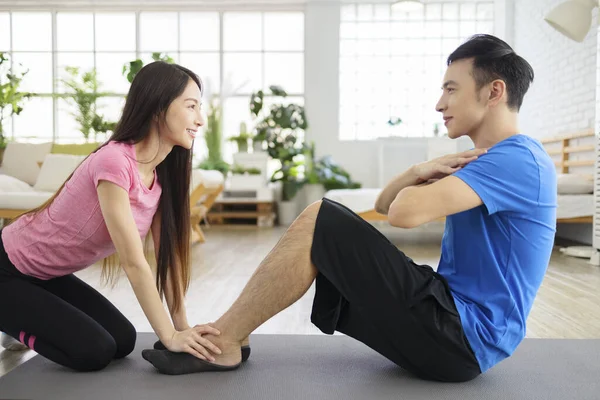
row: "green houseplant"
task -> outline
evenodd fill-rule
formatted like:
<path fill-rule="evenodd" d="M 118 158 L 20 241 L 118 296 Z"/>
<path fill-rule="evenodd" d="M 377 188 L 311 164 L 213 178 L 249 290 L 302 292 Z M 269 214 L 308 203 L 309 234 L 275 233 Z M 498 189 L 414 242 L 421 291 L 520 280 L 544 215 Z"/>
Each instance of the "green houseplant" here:
<path fill-rule="evenodd" d="M 91 139 L 98 141 L 98 134 L 112 131 L 117 123 L 107 121 L 102 115 L 98 113 L 99 109 L 97 102 L 99 98 L 106 95 L 100 91 L 101 83 L 97 80 L 97 71 L 93 68 L 87 71 L 81 71 L 79 67 L 65 66 L 66 76 L 60 80 L 65 86 L 67 93 L 63 96 L 67 102 L 76 109 L 69 113 L 75 117 L 76 122 L 79 124 L 79 128 L 87 143 Z"/>
<path fill-rule="evenodd" d="M 4 132 L 4 119 L 9 118 L 13 115 L 19 115 L 23 109 L 24 100 L 32 95 L 29 93 L 19 91 L 19 87 L 28 70 L 20 72 L 10 71 L 10 60 L 6 54 L 0 52 L 0 164 L 3 157 L 7 142 Z"/>
<path fill-rule="evenodd" d="M 135 76 L 144 66 L 144 61 L 141 59 L 136 59 L 124 65 L 122 69 L 122 73 L 131 84 Z M 169 63 L 174 63 L 174 59 L 166 54 L 158 52 L 153 52 L 151 57 L 153 61 L 163 61 Z"/>
<path fill-rule="evenodd" d="M 307 205 L 322 198 L 326 191 L 336 189 L 353 189 L 360 188 L 361 184 L 353 181 L 349 173 L 334 161 L 332 157 L 328 155 L 317 160 L 315 156 L 315 146 L 314 142 L 309 145 L 305 145 L 306 172 L 304 186 Z"/>
<path fill-rule="evenodd" d="M 281 86 L 269 86 L 270 94 L 276 101 L 269 107 L 264 107 L 264 100 L 265 94 L 261 89 L 251 95 L 249 106 L 251 114 L 255 120 L 254 133 L 254 141 L 265 140 L 267 151 L 271 158 L 278 161 L 280 166 L 271 177 L 271 182 L 281 182 L 281 201 L 279 205 L 279 219 L 281 224 L 289 225 L 297 215 L 299 209 L 296 197 L 304 181 L 304 147 L 303 142 L 304 130 L 308 128 L 308 124 L 303 106 L 293 103 L 287 102 L 287 93 Z"/>
<path fill-rule="evenodd" d="M 208 156 L 198 166 L 198 168 L 209 170 L 217 170 L 226 175 L 230 168 L 230 165 L 222 159 L 222 132 L 221 117 L 222 109 L 216 97 L 212 97 L 208 103 L 207 118 L 204 132 L 204 136 L 208 152 Z"/>
<path fill-rule="evenodd" d="M 251 95 L 250 108 L 251 113 L 256 120 L 254 137 L 264 138 L 267 143 L 267 151 L 270 157 L 280 162 L 281 166 L 273 175 L 271 179 L 272 182 L 282 181 L 282 201 L 292 201 L 302 184 L 302 177 L 304 162 L 301 157 L 304 152 L 304 146 L 302 140 L 304 130 L 308 128 L 304 107 L 293 103 L 284 104 L 287 94 L 284 89 L 279 86 L 270 86 L 271 95 L 277 100 L 268 110 L 264 106 L 264 91 L 257 91 Z"/>

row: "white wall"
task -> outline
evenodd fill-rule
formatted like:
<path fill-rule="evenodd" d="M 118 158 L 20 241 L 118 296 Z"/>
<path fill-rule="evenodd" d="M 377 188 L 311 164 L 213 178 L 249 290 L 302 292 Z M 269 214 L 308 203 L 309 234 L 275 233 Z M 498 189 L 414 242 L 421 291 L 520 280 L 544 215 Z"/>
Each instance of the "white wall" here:
<path fill-rule="evenodd" d="M 339 104 L 339 42 L 340 4 L 335 2 L 313 2 L 306 4 L 305 15 L 305 106 L 310 126 L 306 133 L 307 141 L 315 141 L 317 157 L 324 155 L 332 155 L 335 161 L 349 171 L 353 179 L 363 184 L 363 187 L 380 187 L 388 178 L 402 172 L 413 164 L 427 159 L 429 138 L 412 138 L 369 141 L 340 141 L 338 132 Z M 394 160 L 388 157 L 382 165 L 380 157 L 382 148 L 387 148 L 392 145 L 399 150 Z M 457 142 L 458 149 L 468 148 L 472 143 L 469 139 Z M 386 171 L 380 171 L 380 165 L 385 166 Z"/>
<path fill-rule="evenodd" d="M 543 19 L 544 15 L 563 0 L 531 0 L 525 1 L 515 0 L 514 5 L 514 49 L 532 65 L 535 75 L 534 83 L 525 98 L 521 113 L 521 128 L 524 133 L 538 138 L 587 129 L 595 127 L 596 103 L 597 34 L 595 28 L 590 32 L 583 43 L 574 42 L 551 28 Z M 588 225 L 567 225 L 558 227 L 557 236 L 592 244 L 592 225 Z M 595 25 L 598 16 L 595 12 L 593 19 Z"/>
<path fill-rule="evenodd" d="M 544 15 L 564 0 L 515 1 L 514 49 L 533 65 L 535 76 L 535 81 L 526 98 L 521 117 L 523 131 L 531 136 L 541 137 L 591 128 L 595 125 L 596 65 L 596 48 L 597 36 L 591 32 L 583 43 L 574 42 L 551 28 L 543 19 Z M 595 15 L 592 21 L 597 21 Z"/>
<path fill-rule="evenodd" d="M 339 89 L 339 44 L 340 4 L 333 2 L 325 3 L 310 3 L 306 5 L 305 18 L 305 105 L 308 121 L 310 126 L 306 133 L 306 140 L 315 142 L 317 157 L 324 155 L 332 155 L 334 159 L 350 172 L 353 179 L 362 183 L 366 187 L 376 187 L 378 174 L 376 156 L 377 152 L 375 142 L 343 142 L 338 139 Z"/>
<path fill-rule="evenodd" d="M 543 17 L 550 9 L 563 0 L 496 0 L 496 34 L 511 44 L 515 50 L 530 62 L 535 72 L 535 80 L 526 97 L 521 113 L 521 132 L 536 138 L 593 127 L 595 123 L 596 75 L 596 53 L 597 39 L 595 34 L 590 33 L 584 43 L 576 43 L 561 35 L 544 22 Z M 305 100 L 310 125 L 306 139 L 315 141 L 318 156 L 329 154 L 350 172 L 353 178 L 362 183 L 364 187 L 380 187 L 382 182 L 412 164 L 427 159 L 427 139 L 418 138 L 354 142 L 338 140 L 339 78 L 339 33 L 340 5 L 335 2 L 306 3 L 305 30 Z M 591 226 L 560 226 L 558 235 L 591 244 Z M 380 156 L 382 147 L 394 146 L 398 151 L 395 164 L 383 163 L 389 170 L 380 172 L 381 164 Z M 458 143 L 459 150 L 470 146 L 469 140 Z"/>

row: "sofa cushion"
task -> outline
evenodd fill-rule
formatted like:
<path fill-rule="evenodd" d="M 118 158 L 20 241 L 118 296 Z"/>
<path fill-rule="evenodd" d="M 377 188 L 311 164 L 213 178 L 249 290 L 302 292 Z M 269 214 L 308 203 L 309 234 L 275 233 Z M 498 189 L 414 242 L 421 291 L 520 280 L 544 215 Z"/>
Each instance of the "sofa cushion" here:
<path fill-rule="evenodd" d="M 34 191 L 33 187 L 27 183 L 20 180 L 10 175 L 0 174 L 0 192 L 30 192 Z"/>
<path fill-rule="evenodd" d="M 89 155 L 93 151 L 99 147 L 103 143 L 94 143 L 72 144 L 60 144 L 56 143 L 52 145 L 51 153 L 58 154 L 84 155 Z"/>
<path fill-rule="evenodd" d="M 201 183 L 208 188 L 214 188 L 219 186 L 224 183 L 224 175 L 220 171 L 214 170 L 206 170 L 194 168 L 191 175 L 192 181 L 190 187 L 190 191 L 194 189 Z"/>
<path fill-rule="evenodd" d="M 593 193 L 593 180 L 589 178 L 584 175 L 573 173 L 566 174 L 557 174 L 557 188 L 558 194 L 586 194 Z"/>
<path fill-rule="evenodd" d="M 53 196 L 54 192 L 42 192 L 33 191 L 29 192 L 18 192 L 8 193 L 0 192 L 0 209 L 21 210 L 27 210 L 35 208 L 43 204 Z"/>
<path fill-rule="evenodd" d="M 40 169 L 39 163 L 43 162 L 46 155 L 50 153 L 52 146 L 52 142 L 36 144 L 32 143 L 9 142 L 5 150 L 2 165 L 2 173 L 16 178 L 30 185 L 35 185 Z"/>
<path fill-rule="evenodd" d="M 38 191 L 43 191 L 56 192 L 62 185 L 69 176 L 85 158 L 85 156 L 62 154 L 48 154 L 45 158 L 36 182 L 35 181 L 34 189 Z"/>

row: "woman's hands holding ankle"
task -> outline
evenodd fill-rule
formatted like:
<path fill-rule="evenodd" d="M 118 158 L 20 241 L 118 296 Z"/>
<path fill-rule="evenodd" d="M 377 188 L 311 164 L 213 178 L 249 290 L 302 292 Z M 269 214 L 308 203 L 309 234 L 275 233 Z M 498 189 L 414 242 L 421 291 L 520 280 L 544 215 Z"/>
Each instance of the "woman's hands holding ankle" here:
<path fill-rule="evenodd" d="M 214 362 L 215 360 L 211 353 L 217 354 L 221 354 L 221 350 L 215 345 L 201 335 L 210 334 L 216 336 L 220 335 L 220 332 L 215 328 L 209 325 L 196 325 L 195 327 L 182 330 L 175 330 L 168 343 L 163 343 L 168 350 L 175 352 L 186 352 L 204 360 Z"/>

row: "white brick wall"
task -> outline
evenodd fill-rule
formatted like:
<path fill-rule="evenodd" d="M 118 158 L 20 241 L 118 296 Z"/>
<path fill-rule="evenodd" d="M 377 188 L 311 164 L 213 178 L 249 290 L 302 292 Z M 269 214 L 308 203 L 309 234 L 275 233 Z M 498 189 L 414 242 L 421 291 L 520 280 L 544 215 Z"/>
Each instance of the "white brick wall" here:
<path fill-rule="evenodd" d="M 549 26 L 543 19 L 552 8 L 565 0 L 514 0 L 514 35 L 513 48 L 532 65 L 535 75 L 534 83 L 525 98 L 520 117 L 521 132 L 539 138 L 565 133 L 575 132 L 596 126 L 600 129 L 600 63 L 597 59 L 600 47 L 597 28 L 593 28 L 582 43 L 570 40 Z M 592 224 L 558 224 L 557 236 L 592 245 Z M 593 26 L 597 27 L 597 9 L 594 9 Z M 589 168 L 585 173 L 592 173 Z"/>
<path fill-rule="evenodd" d="M 600 25 L 597 31 L 597 51 L 596 49 L 597 60 L 596 65 L 597 63 L 596 82 L 597 86 L 596 95 L 596 128 L 595 132 L 597 133 L 600 132 L 600 57 L 598 56 L 600 53 Z"/>
<path fill-rule="evenodd" d="M 520 117 L 522 132 L 537 138 L 582 130 L 595 126 L 596 105 L 597 45 L 597 32 L 590 32 L 583 43 L 574 42 L 553 29 L 543 19 L 546 13 L 564 0 L 514 0 L 514 39 L 513 48 L 531 64 L 534 69 L 535 77 L 534 82 L 525 98 Z M 593 21 L 597 21 L 597 8 L 594 12 Z"/>

